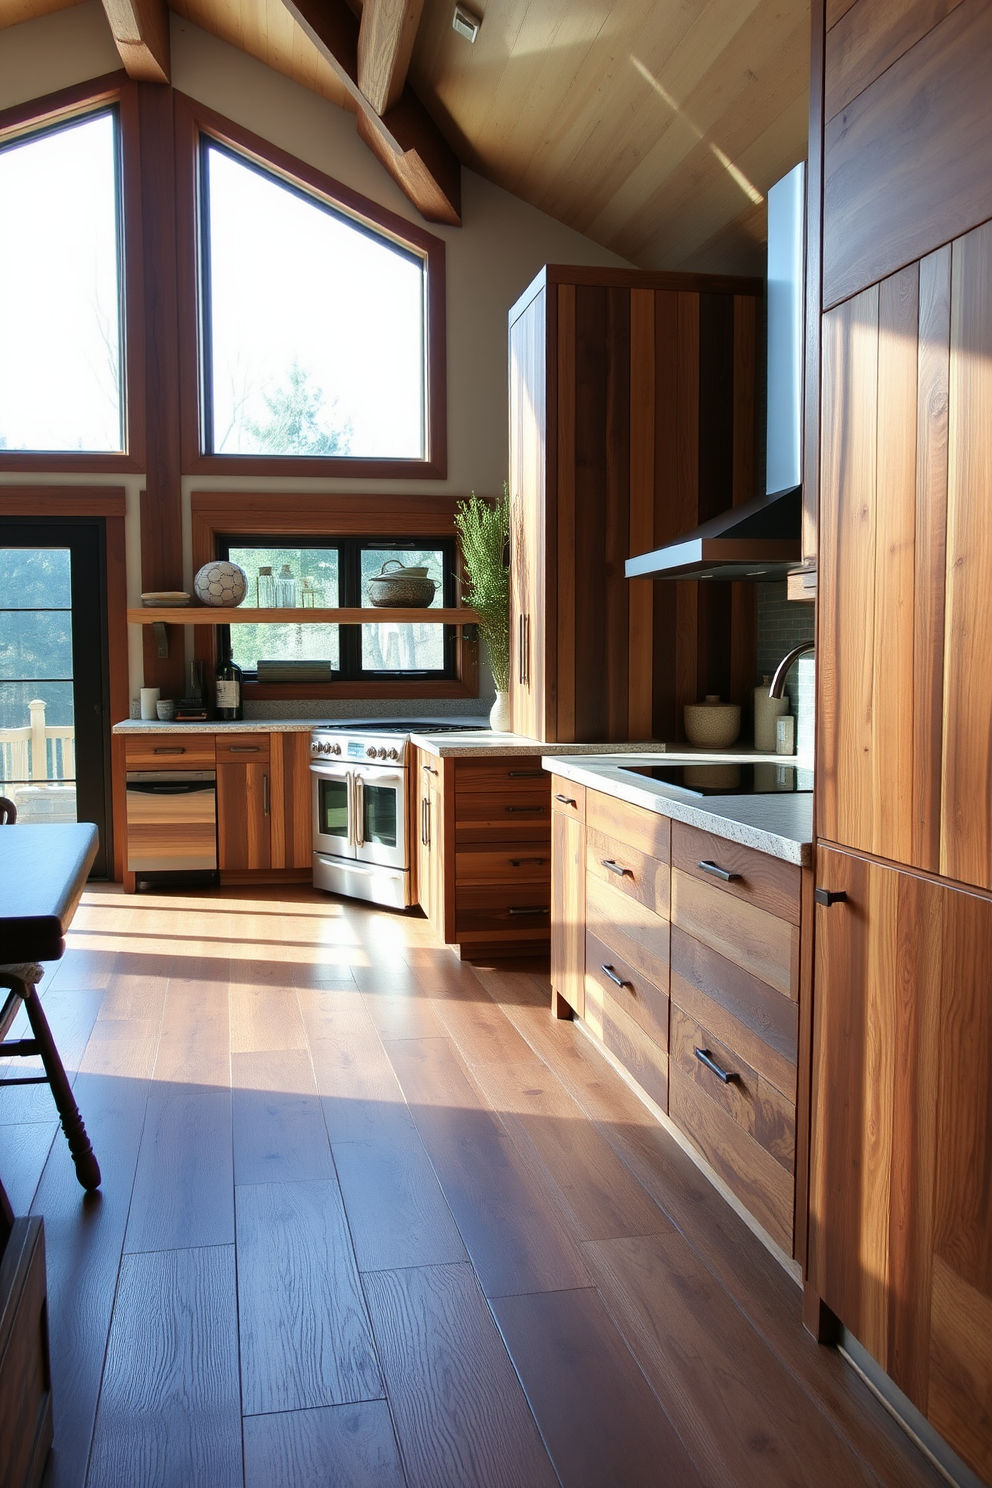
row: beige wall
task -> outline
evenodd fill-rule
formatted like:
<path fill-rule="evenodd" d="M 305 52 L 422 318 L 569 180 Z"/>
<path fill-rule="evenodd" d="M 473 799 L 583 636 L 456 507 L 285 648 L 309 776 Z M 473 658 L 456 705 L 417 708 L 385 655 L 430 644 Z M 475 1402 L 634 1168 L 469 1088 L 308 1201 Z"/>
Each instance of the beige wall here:
<path fill-rule="evenodd" d="M 459 229 L 430 226 L 446 242 L 448 351 L 448 479 L 443 482 L 401 482 L 298 479 L 276 482 L 258 478 L 185 478 L 184 508 L 191 489 L 267 489 L 424 491 L 499 492 L 507 469 L 506 317 L 508 309 L 545 262 L 625 265 L 620 258 L 467 170 L 463 172 L 463 226 Z M 422 220 L 357 136 L 353 116 L 174 15 L 172 19 L 173 85 L 414 223 Z M 4 30 L 0 50 L 0 109 L 116 69 L 120 64 L 100 4 L 92 0 L 86 4 Z M 129 591 L 133 603 L 139 592 L 137 497 L 143 483 L 139 477 L 120 482 L 128 487 Z M 0 482 L 7 484 L 47 483 L 54 477 L 0 474 Z M 131 636 L 132 684 L 140 683 L 140 643 Z"/>

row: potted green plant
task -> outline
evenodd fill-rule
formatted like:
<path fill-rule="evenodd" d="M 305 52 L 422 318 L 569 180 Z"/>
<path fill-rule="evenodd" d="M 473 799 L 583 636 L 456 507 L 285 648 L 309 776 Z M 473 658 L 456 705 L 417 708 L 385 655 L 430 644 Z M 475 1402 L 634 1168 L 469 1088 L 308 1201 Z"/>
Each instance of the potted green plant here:
<path fill-rule="evenodd" d="M 509 498 L 505 485 L 503 496 L 494 500 L 477 497 L 473 491 L 468 500 L 457 503 L 455 521 L 467 573 L 463 601 L 478 613 L 480 634 L 485 643 L 496 688 L 496 699 L 490 714 L 490 726 L 497 731 L 509 731 L 510 717 L 508 689 L 509 670 Z"/>

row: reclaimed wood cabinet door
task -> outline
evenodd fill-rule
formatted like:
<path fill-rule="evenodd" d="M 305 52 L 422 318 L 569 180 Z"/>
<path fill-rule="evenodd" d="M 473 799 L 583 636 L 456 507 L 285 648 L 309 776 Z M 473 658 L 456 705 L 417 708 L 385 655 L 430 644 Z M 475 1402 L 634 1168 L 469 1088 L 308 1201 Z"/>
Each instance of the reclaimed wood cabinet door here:
<path fill-rule="evenodd" d="M 817 907 L 809 1282 L 829 1306 L 966 1462 L 987 1480 L 992 1474 L 992 1071 L 992 900 L 823 846 L 818 850 L 818 887 L 842 898 Z"/>
<path fill-rule="evenodd" d="M 239 871 L 266 869 L 271 867 L 271 768 L 269 760 L 241 763 L 217 763 L 218 864 L 220 870 Z"/>
<path fill-rule="evenodd" d="M 576 807 L 559 809 L 553 801 L 551 855 L 552 866 L 551 889 L 551 980 L 554 1012 L 562 1012 L 556 998 L 561 999 L 581 1017 L 584 1012 L 585 941 L 585 825 L 578 808 L 582 787 L 571 788 L 570 783 L 556 778 L 552 787 L 562 786 L 566 801 L 576 801 Z"/>
<path fill-rule="evenodd" d="M 554 633 L 554 617 L 547 611 L 555 596 L 548 591 L 546 535 L 547 529 L 546 313 L 547 291 L 543 289 L 510 325 L 510 476 L 511 576 L 510 692 L 513 732 L 536 739 L 554 738 L 547 691 L 547 668 L 554 666 L 553 657 L 544 651 Z"/>

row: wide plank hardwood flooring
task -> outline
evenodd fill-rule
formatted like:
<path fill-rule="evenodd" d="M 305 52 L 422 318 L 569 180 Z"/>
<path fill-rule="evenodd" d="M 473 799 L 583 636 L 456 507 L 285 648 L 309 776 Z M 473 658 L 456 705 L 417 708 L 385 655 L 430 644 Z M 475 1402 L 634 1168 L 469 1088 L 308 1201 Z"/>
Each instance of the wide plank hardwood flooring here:
<path fill-rule="evenodd" d="M 577 1027 L 550 1018 L 548 982 L 538 963 L 470 968 L 434 942 L 426 921 L 298 888 L 129 897 L 113 886 L 89 889 L 77 914 L 65 959 L 48 970 L 42 993 L 104 1175 L 100 1193 L 83 1196 L 44 1090 L 0 1091 L 0 1170 L 18 1210 L 45 1216 L 56 1440 L 43 1488 L 623 1488 L 849 1488 L 937 1488 L 943 1481 L 841 1357 L 804 1334 L 797 1288 Z"/>

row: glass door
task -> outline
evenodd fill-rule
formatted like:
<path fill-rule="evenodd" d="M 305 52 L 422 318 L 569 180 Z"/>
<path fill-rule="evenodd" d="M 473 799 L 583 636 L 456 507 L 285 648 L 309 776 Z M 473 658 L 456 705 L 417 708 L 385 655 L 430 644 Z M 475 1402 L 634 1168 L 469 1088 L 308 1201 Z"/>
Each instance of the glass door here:
<path fill-rule="evenodd" d="M 107 876 L 110 861 L 109 718 L 106 654 L 106 611 L 102 519 L 23 521 L 0 517 L 0 793 L 13 800 L 21 823 L 93 821 L 100 831 L 100 850 L 92 876 Z"/>
<path fill-rule="evenodd" d="M 355 857 L 353 839 L 354 835 L 351 817 L 352 771 L 346 767 L 322 763 L 311 767 L 314 805 L 314 829 L 313 844 L 316 851 L 336 856 Z"/>
<path fill-rule="evenodd" d="M 408 867 L 406 852 L 405 809 L 407 778 L 404 772 L 363 765 L 356 773 L 356 817 L 359 824 L 357 855 L 360 861 L 401 868 Z"/>

